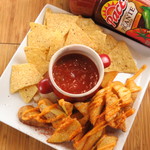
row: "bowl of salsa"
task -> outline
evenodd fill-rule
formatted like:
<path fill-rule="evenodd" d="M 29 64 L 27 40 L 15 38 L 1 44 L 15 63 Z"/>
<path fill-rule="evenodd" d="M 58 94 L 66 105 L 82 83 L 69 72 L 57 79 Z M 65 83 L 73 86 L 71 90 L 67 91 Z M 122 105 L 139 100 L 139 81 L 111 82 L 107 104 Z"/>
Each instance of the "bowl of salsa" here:
<path fill-rule="evenodd" d="M 49 76 L 51 84 L 52 87 L 55 94 L 59 97 L 69 101 L 83 101 L 93 96 L 95 93 L 99 88 L 103 78 L 104 74 L 104 68 L 103 63 L 99 55 L 92 49 L 91 48 L 84 45 L 76 44 L 71 44 L 73 45 L 66 46 L 57 51 L 52 57 L 50 61 L 49 70 Z"/>

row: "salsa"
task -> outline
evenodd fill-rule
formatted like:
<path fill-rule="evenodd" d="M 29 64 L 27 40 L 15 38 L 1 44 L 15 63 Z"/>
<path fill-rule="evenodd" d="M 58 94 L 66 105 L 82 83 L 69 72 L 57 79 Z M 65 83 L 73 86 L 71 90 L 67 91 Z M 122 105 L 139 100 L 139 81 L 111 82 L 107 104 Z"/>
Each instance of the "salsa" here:
<path fill-rule="evenodd" d="M 98 81 L 99 77 L 98 69 L 92 60 L 85 56 L 80 54 L 69 54 L 62 57 L 56 61 L 56 62 L 53 67 L 53 74 L 54 80 L 59 87 L 63 90 L 69 93 L 74 94 L 79 94 L 84 93 L 88 91 L 94 87 Z"/>

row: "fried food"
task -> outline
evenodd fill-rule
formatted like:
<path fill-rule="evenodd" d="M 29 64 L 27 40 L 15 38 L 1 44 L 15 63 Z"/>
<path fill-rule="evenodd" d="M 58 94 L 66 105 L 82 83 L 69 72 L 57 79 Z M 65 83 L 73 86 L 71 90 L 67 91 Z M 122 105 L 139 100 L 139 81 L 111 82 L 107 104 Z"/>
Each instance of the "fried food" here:
<path fill-rule="evenodd" d="M 104 108 L 104 101 L 103 97 L 99 97 L 97 100 L 97 98 L 93 99 L 89 105 L 89 110 L 90 122 L 94 125 L 95 125 L 97 118 L 97 116 L 101 113 L 103 108 Z"/>
<path fill-rule="evenodd" d="M 69 102 L 67 102 L 63 99 L 60 99 L 58 102 L 58 103 L 62 108 L 66 114 L 70 116 L 72 114 L 73 108 L 73 104 Z"/>
<path fill-rule="evenodd" d="M 55 37 L 54 35 L 51 39 L 51 43 L 47 57 L 47 61 L 50 61 L 51 57 L 55 54 L 54 53 L 64 46 L 65 39 L 64 35 L 60 32 L 55 32 Z"/>
<path fill-rule="evenodd" d="M 44 117 L 46 117 L 49 122 L 53 124 L 51 125 L 55 128 L 56 128 L 61 124 L 61 120 L 65 117 L 66 117 L 66 116 L 65 112 L 62 111 L 58 104 L 53 104 L 52 102 L 47 99 L 41 99 L 38 103 L 39 108 L 41 112 L 42 114 L 43 112 Z"/>
<path fill-rule="evenodd" d="M 108 123 L 109 122 L 115 118 L 120 110 L 119 101 L 120 101 L 117 95 L 112 92 L 108 93 L 107 93 L 105 97 L 106 104 L 105 111 L 105 119 Z"/>
<path fill-rule="evenodd" d="M 42 75 L 43 75 L 47 72 L 49 63 L 46 59 L 47 59 L 47 57 L 48 49 L 43 48 L 31 47 L 26 47 L 25 46 L 24 51 L 26 55 L 26 58 L 28 62 L 29 63 L 34 64 L 36 68 L 41 74 Z"/>
<path fill-rule="evenodd" d="M 133 102 L 131 96 L 131 91 L 123 85 L 122 84 L 118 82 L 114 82 L 113 87 L 113 89 L 117 94 L 120 99 L 120 101 L 122 106 L 126 106 L 132 103 Z"/>
<path fill-rule="evenodd" d="M 116 46 L 118 42 L 112 35 L 108 34 L 107 33 L 106 39 L 104 45 L 104 49 L 103 49 L 99 52 L 102 54 L 109 54 Z"/>
<path fill-rule="evenodd" d="M 67 46 L 65 45 L 76 44 L 82 44 L 90 47 L 94 49 L 94 50 L 98 49 L 98 47 L 95 43 L 88 35 L 88 34 L 85 33 L 80 27 L 75 24 L 73 24 L 70 29 L 68 33 L 68 36 L 67 37 L 64 45 Z"/>
<path fill-rule="evenodd" d="M 83 150 L 91 150 L 92 148 L 100 138 L 102 136 L 103 132 L 103 130 L 98 131 L 96 134 L 94 134 L 89 137 L 88 138 L 85 143 L 82 149 Z"/>
<path fill-rule="evenodd" d="M 131 93 L 139 92 L 141 89 L 141 87 L 137 86 L 134 80 L 146 69 L 146 65 L 143 65 L 132 77 L 127 79 L 125 85 L 129 90 L 130 88 Z"/>
<path fill-rule="evenodd" d="M 71 27 L 71 26 L 75 24 L 78 18 L 78 16 L 68 14 L 58 13 L 49 13 L 49 15 L 46 19 L 46 27 L 51 30 L 54 31 L 58 31 L 60 32 L 65 36 L 68 32 Z"/>
<path fill-rule="evenodd" d="M 53 13 L 51 9 L 47 8 L 45 14 L 43 24 L 46 25 L 47 25 L 47 20 L 51 14 L 52 13 Z"/>
<path fill-rule="evenodd" d="M 96 146 L 96 150 L 105 150 L 103 149 L 108 150 L 113 150 L 117 142 L 118 138 L 114 136 L 103 135 L 103 137 L 97 142 Z"/>
<path fill-rule="evenodd" d="M 73 142 L 73 145 L 76 150 L 102 150 L 104 149 L 113 150 L 117 142 L 118 138 L 114 136 L 107 135 L 104 129 L 108 126 L 115 129 L 121 130 L 125 132 L 126 130 L 126 119 L 134 113 L 134 109 L 132 107 L 133 102 L 132 97 L 132 93 L 137 93 L 137 85 L 134 81 L 137 76 L 147 67 L 143 66 L 135 75 L 127 80 L 125 84 L 121 82 L 117 81 L 113 81 L 103 88 L 98 91 L 91 99 L 90 101 L 86 102 L 79 102 L 72 104 L 69 102 L 67 102 L 63 99 L 59 99 L 58 103 L 54 103 L 47 99 L 42 99 L 38 102 L 37 107 L 29 106 L 25 106 L 21 108 L 18 113 L 19 120 L 24 123 L 30 125 L 44 127 L 51 124 L 55 129 L 53 134 L 48 138 L 47 142 L 52 143 L 59 143 L 71 141 Z"/>
<path fill-rule="evenodd" d="M 97 50 L 98 54 L 103 48 L 104 50 L 104 45 L 106 38 L 107 35 L 103 32 L 101 31 L 103 30 L 100 26 L 96 25 L 92 19 L 87 18 L 79 17 L 76 23 L 92 40 L 97 46 L 96 52 Z"/>
<path fill-rule="evenodd" d="M 61 123 L 59 127 L 55 130 L 54 134 L 48 138 L 47 142 L 52 143 L 57 143 L 66 142 L 71 140 L 82 131 L 82 128 L 80 124 L 77 120 L 78 119 L 73 119 L 68 116 L 69 117 L 64 118 Z"/>
<path fill-rule="evenodd" d="M 63 99 L 53 102 L 45 98 L 38 101 L 35 107 L 29 105 L 21 108 L 18 112 L 18 117 L 21 122 L 29 125 L 41 127 L 53 126 L 55 132 L 48 138 L 47 142 L 52 143 L 59 143 L 72 141 L 73 145 L 76 150 L 113 150 L 116 144 L 118 139 L 117 137 L 108 135 L 104 133 L 107 126 L 119 130 L 126 131 L 126 118 L 134 113 L 134 109 L 132 108 L 136 95 L 142 89 L 135 83 L 135 79 L 147 66 L 143 66 L 138 72 L 136 64 L 125 42 L 119 42 L 113 37 L 104 33 L 101 27 L 97 25 L 90 19 L 86 19 L 80 16 L 77 16 L 66 14 L 53 13 L 50 9 L 47 8 L 44 19 L 44 25 L 34 23 L 30 23 L 31 30 L 28 34 L 27 47 L 25 48 L 25 52 L 28 64 L 16 65 L 12 67 L 11 84 L 11 94 L 18 91 L 24 95 L 25 102 L 29 102 L 37 91 L 36 85 L 41 80 L 43 75 L 48 71 L 48 65 L 52 56 L 56 51 L 64 46 L 72 44 L 83 44 L 92 48 L 99 54 L 104 53 L 108 54 L 110 57 L 112 62 L 110 67 L 106 68 L 104 79 L 101 85 L 101 89 L 90 99 L 85 102 L 72 103 L 68 102 Z M 119 72 L 137 73 L 135 75 L 128 79 L 125 84 L 118 81 L 113 81 Z"/>
<path fill-rule="evenodd" d="M 133 73 L 137 72 L 138 68 L 137 67 L 130 51 L 126 43 L 122 41 L 120 42 L 118 42 L 116 46 L 111 50 L 109 54 L 108 54 L 111 60 L 111 65 L 107 68 L 105 68 L 105 72 L 115 71 L 127 73 Z"/>
<path fill-rule="evenodd" d="M 33 117 L 40 114 L 40 111 L 32 106 L 31 105 L 27 105 L 22 107 L 21 107 L 18 112 L 18 117 L 21 122 L 25 124 L 37 127 L 48 127 L 48 124 L 46 123 L 40 122 L 36 119 Z"/>
<path fill-rule="evenodd" d="M 84 116 L 88 115 L 88 107 L 89 103 L 87 102 L 78 102 L 74 103 L 75 108 Z"/>
<path fill-rule="evenodd" d="M 89 119 L 88 106 L 89 108 L 89 102 L 78 102 L 74 103 L 75 108 L 83 115 L 83 117 L 79 119 L 78 120 L 82 126 L 86 126 L 85 125 Z"/>
<path fill-rule="evenodd" d="M 19 90 L 29 86 L 37 84 L 42 78 L 42 76 L 38 71 L 34 65 L 29 63 L 27 63 L 23 64 L 13 65 L 12 68 L 10 83 L 10 92 L 13 93 L 17 92 Z M 34 75 L 34 79 L 33 77 Z"/>
<path fill-rule="evenodd" d="M 107 86 L 108 84 L 109 86 L 109 82 L 110 83 L 114 80 L 118 73 L 117 71 L 112 71 L 110 72 L 105 72 L 103 80 L 101 84 L 101 88 L 102 86 L 103 88 Z"/>
<path fill-rule="evenodd" d="M 91 31 L 98 30 L 102 32 L 103 30 L 99 25 L 95 24 L 93 20 L 90 18 L 84 18 L 80 16 L 79 17 L 76 22 L 76 23 L 82 30 L 86 32 Z"/>
<path fill-rule="evenodd" d="M 24 101 L 24 102 L 29 103 L 35 95 L 37 93 L 38 89 L 36 85 L 33 85 L 29 86 L 19 90 L 19 93 L 20 95 Z"/>

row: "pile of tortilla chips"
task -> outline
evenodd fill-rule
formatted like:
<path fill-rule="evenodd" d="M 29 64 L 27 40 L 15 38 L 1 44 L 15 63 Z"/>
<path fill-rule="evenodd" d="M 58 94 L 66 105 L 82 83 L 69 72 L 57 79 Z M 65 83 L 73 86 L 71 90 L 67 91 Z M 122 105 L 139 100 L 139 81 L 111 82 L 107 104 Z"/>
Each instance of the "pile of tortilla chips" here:
<path fill-rule="evenodd" d="M 106 68 L 105 72 L 115 71 L 120 72 L 136 73 L 137 69 L 136 65 L 128 48 L 126 44 L 123 42 L 118 41 L 110 35 L 105 34 L 102 28 L 94 23 L 92 19 L 84 18 L 80 16 L 75 16 L 70 14 L 54 13 L 48 8 L 45 13 L 45 18 L 44 16 L 43 24 L 31 23 L 30 24 L 31 31 L 27 34 L 27 45 L 24 49 L 25 55 L 26 53 L 27 64 L 20 64 L 12 66 L 12 73 L 11 78 L 10 89 L 11 93 L 19 92 L 21 96 L 25 102 L 30 102 L 31 100 L 38 90 L 37 91 L 36 85 L 42 78 L 44 74 L 48 71 L 49 62 L 53 54 L 58 50 L 64 46 L 72 44 L 82 44 L 93 48 L 96 52 L 100 54 L 105 53 L 109 55 L 111 59 L 112 63 L 111 63 L 110 67 Z"/>

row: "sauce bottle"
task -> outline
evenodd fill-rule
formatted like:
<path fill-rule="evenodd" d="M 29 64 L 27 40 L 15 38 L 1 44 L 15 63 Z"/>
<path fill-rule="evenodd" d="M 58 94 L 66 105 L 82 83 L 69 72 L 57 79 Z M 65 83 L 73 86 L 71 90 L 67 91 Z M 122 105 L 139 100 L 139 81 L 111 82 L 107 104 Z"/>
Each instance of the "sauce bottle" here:
<path fill-rule="evenodd" d="M 72 13 L 76 15 L 82 15 L 88 17 L 92 17 L 97 3 L 100 1 L 98 0 L 70 0 L 69 3 L 69 7 Z"/>
<path fill-rule="evenodd" d="M 82 15 L 88 17 L 92 17 L 95 21 L 97 23 L 106 27 L 107 27 L 112 30 L 116 30 L 133 39 L 149 47 L 150 47 L 150 0 L 70 0 L 69 4 L 71 12 L 77 15 Z"/>
<path fill-rule="evenodd" d="M 114 29 L 125 34 L 130 37 L 144 44 L 149 47 L 150 47 L 150 7 L 145 4 L 140 2 L 136 0 L 100 0 L 97 8 L 95 11 L 94 18 L 97 23 L 108 27 L 109 28 L 114 30 Z"/>

